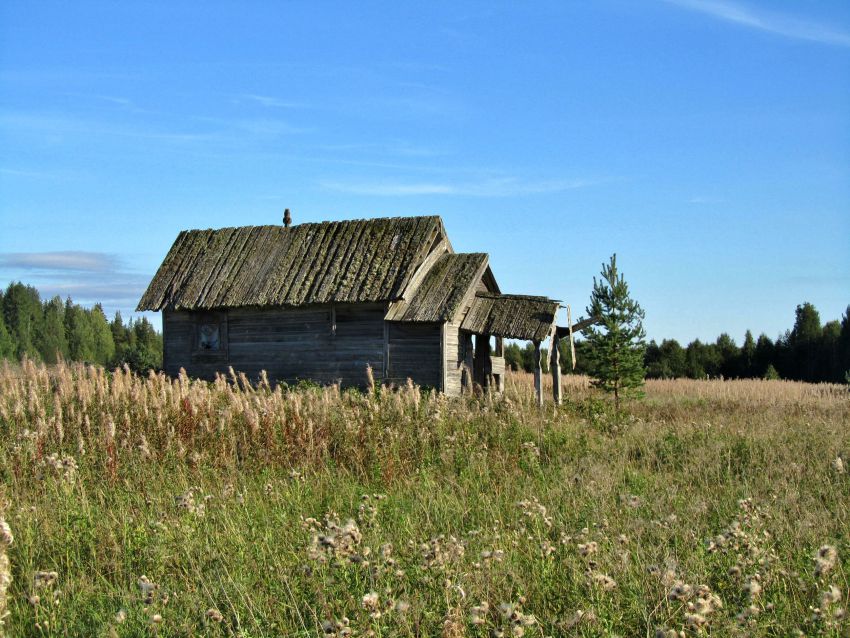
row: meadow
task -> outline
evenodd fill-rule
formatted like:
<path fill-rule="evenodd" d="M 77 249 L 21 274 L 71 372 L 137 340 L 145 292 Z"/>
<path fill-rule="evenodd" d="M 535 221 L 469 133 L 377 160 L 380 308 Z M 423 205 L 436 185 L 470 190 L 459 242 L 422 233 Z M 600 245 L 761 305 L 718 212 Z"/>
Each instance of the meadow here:
<path fill-rule="evenodd" d="M 235 375 L 209 383 L 70 364 L 50 365 L 0 363 L 0 611 L 7 636 L 470 636 L 850 636 L 846 610 L 850 569 L 850 399 L 847 386 L 771 381 L 649 381 L 644 400 L 630 402 L 619 419 L 583 377 L 565 378 L 565 406 L 536 408 L 529 374 L 509 374 L 505 396 L 449 398 L 411 387 L 362 393 L 330 387 L 272 388 Z"/>

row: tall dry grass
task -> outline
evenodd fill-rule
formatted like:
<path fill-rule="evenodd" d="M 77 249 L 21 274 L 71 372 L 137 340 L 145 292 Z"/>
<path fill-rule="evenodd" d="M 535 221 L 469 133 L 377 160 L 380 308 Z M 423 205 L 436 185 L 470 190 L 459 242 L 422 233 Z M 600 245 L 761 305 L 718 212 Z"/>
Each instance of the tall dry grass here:
<path fill-rule="evenodd" d="M 565 377 L 565 406 L 536 408 L 529 375 L 508 375 L 506 395 L 451 399 L 412 387 L 364 394 L 332 387 L 275 388 L 234 375 L 209 383 L 74 365 L 49 367 L 28 363 L 0 368 L 0 502 L 11 502 L 5 516 L 16 543 L 3 545 L 11 564 L 8 635 L 468 636 L 729 635 L 843 635 L 848 590 L 850 407 L 846 388 L 777 382 L 718 381 L 648 382 L 645 400 L 631 404 L 625 418 L 613 420 L 606 403 L 582 377 Z"/>

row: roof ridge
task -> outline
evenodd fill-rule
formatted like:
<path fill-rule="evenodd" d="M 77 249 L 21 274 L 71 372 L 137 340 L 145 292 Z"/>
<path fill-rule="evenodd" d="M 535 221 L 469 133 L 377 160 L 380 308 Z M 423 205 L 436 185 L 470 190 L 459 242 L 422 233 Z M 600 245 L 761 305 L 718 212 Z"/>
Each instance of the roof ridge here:
<path fill-rule="evenodd" d="M 326 220 L 311 222 L 305 222 L 289 226 L 289 230 L 311 226 L 316 226 L 336 224 L 341 224 L 365 222 L 369 223 L 388 222 L 409 221 L 425 219 L 438 220 L 442 223 L 442 219 L 440 215 L 409 215 L 407 216 L 399 216 L 364 218 L 357 218 L 337 220 Z M 180 232 L 215 232 L 240 229 L 285 228 L 282 224 L 250 224 L 248 225 L 230 226 L 201 229 L 203 228 L 185 229 Z"/>

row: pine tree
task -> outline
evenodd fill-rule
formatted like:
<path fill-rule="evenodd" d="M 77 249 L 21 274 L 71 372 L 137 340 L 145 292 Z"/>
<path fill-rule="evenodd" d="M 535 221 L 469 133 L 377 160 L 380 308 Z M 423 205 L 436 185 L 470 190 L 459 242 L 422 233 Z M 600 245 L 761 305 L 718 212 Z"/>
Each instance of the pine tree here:
<path fill-rule="evenodd" d="M 850 385 L 850 306 L 848 306 L 842 318 L 839 339 L 838 348 L 840 379 Z"/>
<path fill-rule="evenodd" d="M 756 357 L 756 344 L 751 331 L 748 329 L 745 334 L 744 342 L 741 349 L 741 355 L 739 368 L 740 374 L 743 378 L 752 378 L 754 375 L 754 369 Z"/>
<path fill-rule="evenodd" d="M 609 264 L 603 264 L 600 281 L 595 278 L 589 306 L 585 309 L 590 316 L 599 318 L 601 326 L 588 329 L 586 336 L 590 346 L 589 361 L 591 374 L 594 378 L 593 384 L 614 395 L 615 409 L 619 415 L 621 397 L 640 394 L 639 389 L 643 386 L 645 374 L 644 362 L 645 344 L 645 333 L 642 324 L 645 313 L 637 302 L 630 298 L 628 286 L 616 267 L 616 254 L 610 258 Z"/>
<path fill-rule="evenodd" d="M 0 360 L 5 359 L 14 359 L 16 356 L 16 348 L 14 340 L 5 323 L 2 312 L 0 312 Z"/>
<path fill-rule="evenodd" d="M 757 341 L 755 349 L 755 362 L 753 372 L 753 377 L 763 377 L 767 370 L 768 366 L 772 366 L 775 358 L 775 347 L 773 342 L 766 334 L 761 333 Z"/>
<path fill-rule="evenodd" d="M 43 311 L 39 294 L 35 288 L 18 282 L 10 284 L 6 291 L 3 301 L 3 312 L 6 325 L 16 345 L 16 357 L 20 359 L 25 356 L 36 359 L 40 359 L 40 354 L 36 345 L 37 336 L 41 328 Z"/>
<path fill-rule="evenodd" d="M 44 312 L 42 324 L 38 336 L 38 348 L 45 363 L 57 363 L 60 358 L 68 358 L 69 352 L 64 323 L 64 306 L 60 296 L 56 296 L 44 304 Z"/>
<path fill-rule="evenodd" d="M 790 334 L 789 343 L 794 366 L 794 378 L 806 381 L 818 381 L 818 347 L 822 334 L 822 329 L 820 315 L 811 303 L 806 302 L 796 307 L 795 324 Z"/>
<path fill-rule="evenodd" d="M 69 346 L 70 358 L 75 361 L 95 362 L 96 357 L 95 346 L 95 337 L 89 312 L 74 303 L 68 297 L 66 301 L 65 314 L 65 325 L 67 338 Z"/>
<path fill-rule="evenodd" d="M 94 340 L 94 359 L 98 364 L 106 366 L 111 363 L 115 354 L 115 345 L 111 328 L 100 303 L 98 303 L 92 308 L 90 316 L 91 327 Z"/>

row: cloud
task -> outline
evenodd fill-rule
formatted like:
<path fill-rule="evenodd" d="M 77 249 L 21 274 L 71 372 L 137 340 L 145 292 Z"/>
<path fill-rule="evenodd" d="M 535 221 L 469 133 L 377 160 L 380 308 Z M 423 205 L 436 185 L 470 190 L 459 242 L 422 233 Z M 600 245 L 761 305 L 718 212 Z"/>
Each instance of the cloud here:
<path fill-rule="evenodd" d="M 277 97 L 253 94 L 240 94 L 233 99 L 234 103 L 248 102 L 252 102 L 268 108 L 304 108 L 307 106 L 301 102 L 285 100 Z"/>
<path fill-rule="evenodd" d="M 835 29 L 830 26 L 813 22 L 803 21 L 793 16 L 757 11 L 738 3 L 721 0 L 664 0 L 668 3 L 686 9 L 706 14 L 718 19 L 794 39 L 811 41 L 834 46 L 850 47 L 850 33 Z"/>
<path fill-rule="evenodd" d="M 36 287 L 44 298 L 51 298 L 58 295 L 63 298 L 70 296 L 75 302 L 86 305 L 100 302 L 120 309 L 133 309 L 149 281 L 149 275 L 129 270 L 117 256 L 106 252 L 68 251 L 0 253 L 0 278 L 6 281 L 20 281 Z"/>
<path fill-rule="evenodd" d="M 688 200 L 688 203 L 693 204 L 717 204 L 725 202 L 723 199 L 711 197 L 699 196 L 694 196 Z"/>
<path fill-rule="evenodd" d="M 188 132 L 153 128 L 142 123 L 123 123 L 81 118 L 59 114 L 0 111 L 0 132 L 19 135 L 36 135 L 53 142 L 67 137 L 84 137 L 88 140 L 95 136 L 102 136 L 133 139 L 170 144 L 180 147 L 202 145 L 242 146 L 248 141 L 259 143 L 273 141 L 282 136 L 305 133 L 308 129 L 297 128 L 282 120 L 266 118 L 241 119 L 193 118 L 189 123 L 194 129 L 202 126 L 205 130 Z"/>
<path fill-rule="evenodd" d="M 53 252 L 0 253 L 0 268 L 9 269 L 16 269 L 28 271 L 37 270 L 68 271 L 99 272 L 112 272 L 118 268 L 117 259 L 112 255 L 106 253 L 79 251 L 55 251 Z"/>
<path fill-rule="evenodd" d="M 501 197 L 558 192 L 589 186 L 591 182 L 584 180 L 554 180 L 525 182 L 516 178 L 508 177 L 461 183 L 433 182 L 350 182 L 328 181 L 320 182 L 320 186 L 327 189 L 357 195 L 384 196 L 403 196 L 440 195 L 483 197 Z"/>
<path fill-rule="evenodd" d="M 74 302 L 86 305 L 96 303 L 102 303 L 117 307 L 130 309 L 135 307 L 142 295 L 148 282 L 146 277 L 130 276 L 120 276 L 116 279 L 97 281 L 48 281 L 42 282 L 34 281 L 26 282 L 35 285 L 41 294 L 42 298 L 51 298 L 57 295 L 62 298 L 71 297 Z"/>

